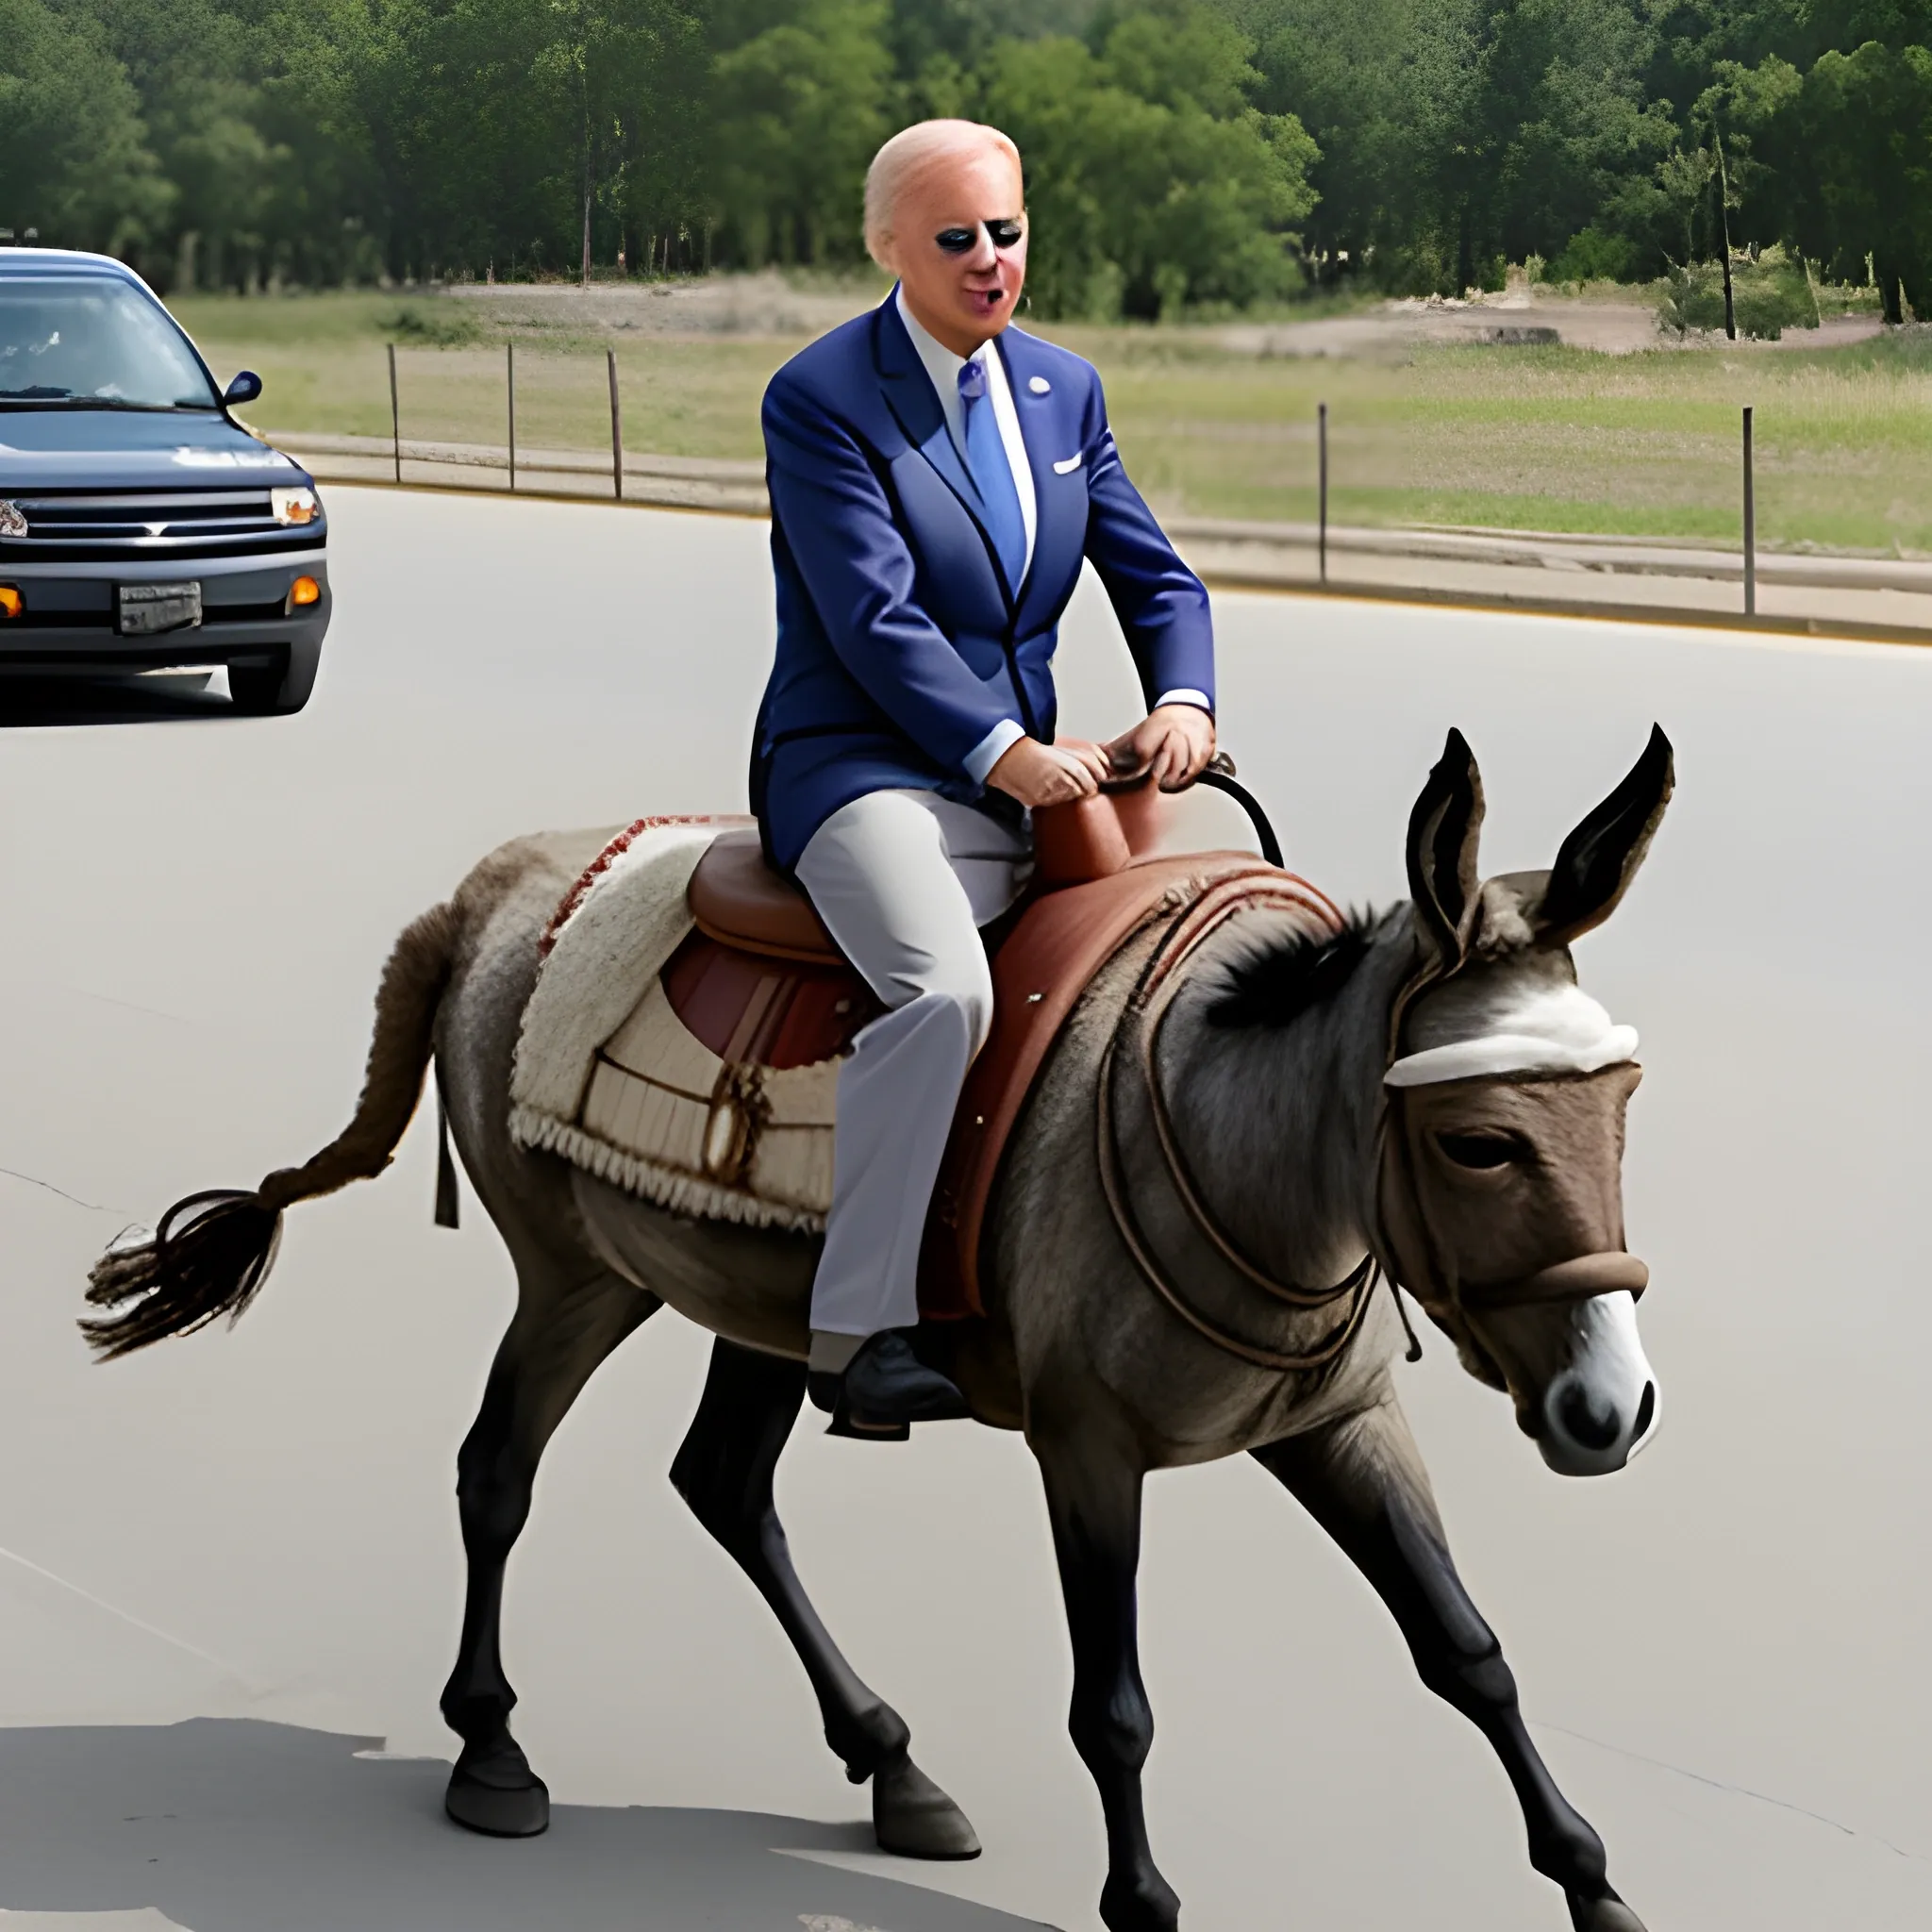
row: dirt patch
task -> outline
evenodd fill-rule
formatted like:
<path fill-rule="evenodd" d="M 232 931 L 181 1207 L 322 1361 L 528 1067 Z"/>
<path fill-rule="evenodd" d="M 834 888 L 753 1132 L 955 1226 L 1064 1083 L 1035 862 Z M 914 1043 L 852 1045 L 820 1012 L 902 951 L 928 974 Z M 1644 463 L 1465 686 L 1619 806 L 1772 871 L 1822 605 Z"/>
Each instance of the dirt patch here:
<path fill-rule="evenodd" d="M 483 310 L 493 327 L 509 332 L 568 335 L 631 334 L 797 338 L 816 336 L 877 304 L 883 291 L 862 283 L 793 284 L 774 271 L 755 275 L 718 275 L 692 281 L 593 285 L 588 290 L 570 284 L 453 285 L 446 294 Z"/>
<path fill-rule="evenodd" d="M 1517 289 L 1463 301 L 1437 297 L 1393 301 L 1371 310 L 1313 321 L 1225 325 L 1212 332 L 1219 344 L 1231 353 L 1396 359 L 1419 344 L 1564 345 L 1620 356 L 1660 347 L 1691 350 L 1718 345 L 1731 353 L 1831 348 L 1880 334 L 1883 325 L 1876 317 L 1845 315 L 1828 318 L 1818 328 L 1790 330 L 1778 342 L 1726 342 L 1722 336 L 1667 334 L 1659 329 L 1655 307 L 1645 301 L 1533 293 Z"/>

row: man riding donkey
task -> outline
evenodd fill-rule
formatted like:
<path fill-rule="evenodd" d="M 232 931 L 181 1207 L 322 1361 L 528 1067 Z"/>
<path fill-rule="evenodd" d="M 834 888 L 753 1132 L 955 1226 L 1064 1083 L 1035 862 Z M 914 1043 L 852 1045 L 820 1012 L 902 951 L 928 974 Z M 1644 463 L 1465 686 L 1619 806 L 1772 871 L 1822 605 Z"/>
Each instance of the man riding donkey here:
<path fill-rule="evenodd" d="M 802 886 L 825 927 L 887 1010 L 859 1032 L 839 1075 L 833 1199 L 812 1295 L 809 1395 L 841 1434 L 900 1436 L 908 1423 L 967 1416 L 959 1391 L 912 1352 L 921 1236 L 961 1086 L 992 1020 L 992 985 L 980 930 L 1012 906 L 1031 872 L 1030 809 L 1087 797 L 1116 773 L 1144 773 L 1167 791 L 1191 784 L 1214 755 L 1212 627 L 1206 590 L 1175 554 L 1121 464 L 1091 364 L 1009 325 L 1025 278 L 1027 230 L 1019 152 L 1001 131 L 967 121 L 933 120 L 904 129 L 877 151 L 865 181 L 865 242 L 897 285 L 882 306 L 824 336 L 777 372 L 763 401 L 777 601 L 777 654 L 758 721 L 751 793 L 769 858 Z M 1146 719 L 1108 746 L 1057 736 L 1052 664 L 1058 623 L 1086 558 L 1091 561 L 1122 625 L 1150 706 Z"/>

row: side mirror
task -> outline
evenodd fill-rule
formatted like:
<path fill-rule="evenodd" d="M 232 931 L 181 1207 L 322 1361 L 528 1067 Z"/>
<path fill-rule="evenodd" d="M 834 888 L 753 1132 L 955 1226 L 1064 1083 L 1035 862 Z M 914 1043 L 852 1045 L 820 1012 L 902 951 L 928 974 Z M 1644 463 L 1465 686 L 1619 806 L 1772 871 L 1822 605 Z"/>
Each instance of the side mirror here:
<path fill-rule="evenodd" d="M 244 370 L 236 375 L 224 392 L 223 402 L 226 408 L 247 404 L 258 398 L 262 392 L 263 385 L 260 377 L 255 372 Z"/>

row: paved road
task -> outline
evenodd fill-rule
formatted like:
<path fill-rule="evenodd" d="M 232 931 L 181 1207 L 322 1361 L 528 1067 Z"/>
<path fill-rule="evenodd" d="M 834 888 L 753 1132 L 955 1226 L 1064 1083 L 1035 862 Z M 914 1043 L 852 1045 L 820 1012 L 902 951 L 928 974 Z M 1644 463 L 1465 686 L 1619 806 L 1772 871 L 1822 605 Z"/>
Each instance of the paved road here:
<path fill-rule="evenodd" d="M 762 1607 L 676 1505 L 664 1474 L 702 1376 L 703 1339 L 663 1316 L 606 1370 L 555 1444 L 512 1580 L 507 1641 L 525 1739 L 562 1806 L 542 1846 L 468 1840 L 438 1822 L 439 1692 L 459 1597 L 450 1465 L 510 1300 L 508 1269 L 487 1225 L 431 1226 L 431 1138 L 418 1127 L 386 1179 L 299 1211 L 270 1291 L 240 1326 L 96 1372 L 71 1328 L 84 1268 L 107 1237 L 194 1187 L 247 1183 L 332 1135 L 354 1098 L 375 975 L 392 933 L 494 841 L 523 829 L 740 803 L 741 753 L 771 624 L 759 527 L 749 521 L 336 490 L 338 622 L 313 705 L 292 722 L 229 722 L 215 691 L 156 697 L 136 727 L 98 705 L 0 738 L 0 876 L 10 916 L 0 1074 L 0 1406 L 10 1448 L 0 1546 L 0 1908 L 20 1913 L 159 1911 L 194 1932 L 643 1927 L 988 1932 L 1029 1920 L 1091 1932 L 1102 1853 L 1094 1800 L 1062 1732 L 1067 1676 L 1043 1519 L 1022 1443 L 958 1429 L 891 1451 L 799 1433 L 780 1485 L 801 1566 L 856 1661 L 912 1719 L 920 1757 L 974 1815 L 990 1851 L 977 1866 L 917 1870 L 870 1857 L 801 1681 Z M 1514 1658 L 1539 1738 L 1655 1931 L 1901 1932 L 1932 1923 L 1932 1773 L 1926 1755 L 1931 1318 L 1924 1228 L 1932 659 L 1920 653 L 1235 594 L 1221 598 L 1228 741 L 1286 827 L 1292 862 L 1345 901 L 1395 894 L 1407 807 L 1453 721 L 1485 759 L 1493 870 L 1541 863 L 1662 720 L 1679 744 L 1681 790 L 1648 871 L 1615 924 L 1581 948 L 1585 981 L 1646 1041 L 1627 1174 L 1631 1239 L 1655 1270 L 1643 1320 L 1665 1398 L 1660 1439 L 1625 1475 L 1586 1486 L 1554 1478 L 1439 1340 L 1404 1385 L 1468 1576 Z M 1141 1599 L 1158 1729 L 1149 1787 L 1156 1840 L 1195 1932 L 1285 1926 L 1558 1932 L 1561 1903 L 1526 1867 L 1509 1794 L 1474 1737 L 1414 1686 L 1398 1642 L 1363 1589 L 1257 1470 L 1240 1464 L 1156 1482 Z M 1083 594 L 1063 647 L 1071 718 L 1103 731 L 1125 719 L 1132 691 L 1101 600 Z M 129 1732 L 190 1717 L 268 1721 Z"/>

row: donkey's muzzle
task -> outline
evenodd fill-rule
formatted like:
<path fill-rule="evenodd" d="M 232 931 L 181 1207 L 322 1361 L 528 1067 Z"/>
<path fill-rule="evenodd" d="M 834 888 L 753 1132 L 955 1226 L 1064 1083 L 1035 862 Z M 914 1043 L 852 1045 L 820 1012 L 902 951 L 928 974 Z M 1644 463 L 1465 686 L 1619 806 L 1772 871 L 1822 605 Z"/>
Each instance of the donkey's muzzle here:
<path fill-rule="evenodd" d="M 1581 1476 L 1609 1474 L 1622 1469 L 1654 1434 L 1658 1417 L 1658 1390 L 1638 1333 L 1633 1295 L 1615 1291 L 1594 1297 L 1580 1311 L 1578 1344 L 1568 1365 L 1548 1385 L 1537 1408 L 1522 1418 L 1549 1467 L 1557 1474 Z"/>

